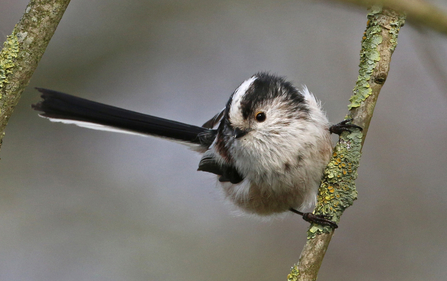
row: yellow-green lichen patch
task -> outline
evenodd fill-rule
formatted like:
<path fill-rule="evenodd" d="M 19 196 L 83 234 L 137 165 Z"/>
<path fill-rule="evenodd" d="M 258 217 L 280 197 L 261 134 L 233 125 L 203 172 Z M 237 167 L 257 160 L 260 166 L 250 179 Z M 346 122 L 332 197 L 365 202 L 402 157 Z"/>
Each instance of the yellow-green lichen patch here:
<path fill-rule="evenodd" d="M 357 177 L 357 171 L 361 154 L 362 133 L 356 129 L 353 133 L 346 132 L 341 135 L 339 143 L 335 147 L 331 160 L 325 170 L 322 182 L 320 186 L 318 197 L 318 202 L 315 210 L 315 214 L 329 216 L 334 222 L 338 223 L 344 210 L 353 204 L 353 201 L 357 199 L 357 191 L 355 185 L 355 180 Z M 330 227 L 312 224 L 308 232 L 308 238 L 312 238 L 316 235 L 324 232 L 327 233 L 331 231 Z"/>
<path fill-rule="evenodd" d="M 291 269 L 291 270 L 287 277 L 287 281 L 297 281 L 299 276 L 300 276 L 300 271 L 299 273 L 298 265 L 295 264 Z"/>
<path fill-rule="evenodd" d="M 17 58 L 19 50 L 19 43 L 17 37 L 13 34 L 8 36 L 3 45 L 3 49 L 0 53 L 0 90 L 8 83 L 8 75 L 12 73 L 12 70 L 15 65 L 14 60 Z"/>

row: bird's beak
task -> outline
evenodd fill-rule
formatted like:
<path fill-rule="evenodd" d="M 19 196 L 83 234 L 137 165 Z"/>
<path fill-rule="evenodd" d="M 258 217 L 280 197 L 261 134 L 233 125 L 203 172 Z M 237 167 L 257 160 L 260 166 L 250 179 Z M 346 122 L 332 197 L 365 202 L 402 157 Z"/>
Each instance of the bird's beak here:
<path fill-rule="evenodd" d="M 233 137 L 236 138 L 240 138 L 246 135 L 250 130 L 246 129 L 248 130 L 244 130 L 237 128 L 236 127 L 233 131 Z"/>

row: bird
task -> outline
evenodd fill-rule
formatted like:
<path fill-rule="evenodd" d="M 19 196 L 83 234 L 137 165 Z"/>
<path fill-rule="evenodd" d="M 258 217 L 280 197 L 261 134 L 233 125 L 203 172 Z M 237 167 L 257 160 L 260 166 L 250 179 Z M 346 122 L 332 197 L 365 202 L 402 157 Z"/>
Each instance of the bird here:
<path fill-rule="evenodd" d="M 305 220 L 336 228 L 337 224 L 326 217 L 319 216 L 303 211 L 315 204 L 319 186 L 325 168 L 332 154 L 332 146 L 330 134 L 359 127 L 346 121 L 331 126 L 319 100 L 304 85 L 300 90 L 283 77 L 264 72 L 258 72 L 240 84 L 231 95 L 224 108 L 201 126 L 192 125 L 124 109 L 92 101 L 45 88 L 36 88 L 41 94 L 41 101 L 32 105 L 33 110 L 40 111 L 39 115 L 52 121 L 78 125 L 86 128 L 148 136 L 155 136 L 184 144 L 203 155 L 196 170 L 215 174 L 226 198 L 245 213 L 265 218 L 291 211 L 301 215 Z"/>

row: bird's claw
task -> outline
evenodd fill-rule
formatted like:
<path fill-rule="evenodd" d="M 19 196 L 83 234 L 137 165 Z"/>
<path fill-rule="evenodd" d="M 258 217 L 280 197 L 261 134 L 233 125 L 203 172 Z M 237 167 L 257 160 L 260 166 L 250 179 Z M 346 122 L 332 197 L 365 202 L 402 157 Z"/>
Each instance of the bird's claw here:
<path fill-rule="evenodd" d="M 338 225 L 334 222 L 330 220 L 333 217 L 326 215 L 318 215 L 311 213 L 304 213 L 303 216 L 302 216 L 305 221 L 312 223 L 314 223 L 325 226 L 328 226 L 334 229 L 338 228 Z"/>
<path fill-rule="evenodd" d="M 339 135 L 345 131 L 352 132 L 353 129 L 357 129 L 361 131 L 363 130 L 363 128 L 357 125 L 351 124 L 347 124 L 353 120 L 354 119 L 347 119 L 343 121 L 333 125 L 329 128 L 330 133 Z"/>

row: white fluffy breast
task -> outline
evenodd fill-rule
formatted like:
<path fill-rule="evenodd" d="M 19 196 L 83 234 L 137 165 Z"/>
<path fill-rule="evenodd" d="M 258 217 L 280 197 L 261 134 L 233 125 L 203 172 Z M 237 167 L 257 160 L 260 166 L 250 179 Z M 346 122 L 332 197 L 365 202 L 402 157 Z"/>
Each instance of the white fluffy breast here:
<path fill-rule="evenodd" d="M 268 118 L 263 122 L 251 124 L 252 131 L 241 139 L 237 139 L 232 145 L 230 149 L 235 165 L 246 178 L 245 184 L 233 185 L 224 188 L 227 195 L 235 204 L 247 212 L 265 215 L 287 211 L 289 208 L 304 209 L 314 204 L 322 172 L 328 161 L 331 153 L 331 144 L 328 129 L 328 120 L 318 101 L 304 86 L 300 93 L 304 96 L 308 111 L 306 116 L 301 116 L 299 112 L 291 118 L 286 116 L 291 114 L 284 108 L 287 104 L 281 95 L 262 107 Z M 240 112 L 240 99 L 255 79 L 245 81 L 235 93 L 234 112 L 234 118 L 243 118 Z"/>

